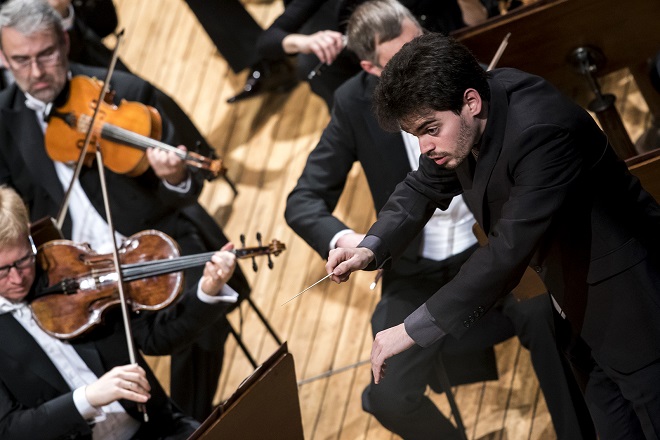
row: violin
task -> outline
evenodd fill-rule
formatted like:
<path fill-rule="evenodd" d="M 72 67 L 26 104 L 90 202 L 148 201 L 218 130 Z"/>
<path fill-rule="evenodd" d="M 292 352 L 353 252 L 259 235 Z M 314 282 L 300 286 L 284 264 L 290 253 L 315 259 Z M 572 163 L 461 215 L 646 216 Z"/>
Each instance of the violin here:
<path fill-rule="evenodd" d="M 41 245 L 37 254 L 37 261 L 47 275 L 47 285 L 30 304 L 35 320 L 44 331 L 59 339 L 71 339 L 84 334 L 101 322 L 104 311 L 121 302 L 117 290 L 117 274 L 111 254 L 97 254 L 87 245 L 77 244 L 69 240 L 54 240 Z M 210 252 L 180 257 L 177 243 L 166 234 L 155 230 L 146 230 L 133 235 L 124 241 L 119 251 L 121 272 L 128 304 L 134 312 L 160 310 L 174 302 L 183 289 L 183 269 L 205 265 L 216 252 Z M 286 249 L 284 244 L 274 239 L 269 245 L 231 250 L 238 258 L 253 258 L 260 255 L 277 256 Z"/>
<path fill-rule="evenodd" d="M 209 158 L 192 151 L 185 151 L 159 141 L 162 134 L 162 120 L 157 110 L 153 107 L 137 102 L 122 100 L 119 106 L 112 104 L 112 93 L 108 93 L 105 100 L 100 103 L 98 115 L 92 130 L 92 136 L 85 164 L 91 166 L 96 148 L 100 148 L 103 153 L 103 161 L 106 167 L 116 173 L 137 176 L 145 172 L 149 166 L 145 153 L 148 148 L 156 148 L 175 153 L 180 158 L 189 166 L 203 170 L 213 178 L 226 173 L 221 159 Z M 64 105 L 51 110 L 45 136 L 45 146 L 47 153 L 52 160 L 66 163 L 78 160 L 96 107 L 103 82 L 83 75 L 73 76 L 69 83 L 69 98 Z"/>

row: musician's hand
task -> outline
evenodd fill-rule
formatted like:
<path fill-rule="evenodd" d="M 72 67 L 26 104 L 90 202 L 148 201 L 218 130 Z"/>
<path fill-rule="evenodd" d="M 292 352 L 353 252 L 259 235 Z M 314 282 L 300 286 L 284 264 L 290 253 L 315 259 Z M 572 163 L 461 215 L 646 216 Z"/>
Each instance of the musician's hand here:
<path fill-rule="evenodd" d="M 158 177 L 165 180 L 170 184 L 174 186 L 181 184 L 188 177 L 188 171 L 185 162 L 175 153 L 156 148 L 149 148 L 146 153 L 150 165 Z M 178 148 L 184 151 L 187 151 L 186 147 L 180 144 Z"/>
<path fill-rule="evenodd" d="M 344 235 L 340 236 L 336 243 L 335 248 L 355 248 L 364 238 L 366 234 L 360 234 L 351 232 L 353 233 L 348 233 Z"/>
<path fill-rule="evenodd" d="M 414 340 L 408 335 L 403 323 L 393 327 L 382 331 L 377 334 L 372 347 L 371 360 L 373 374 L 375 383 L 378 384 L 385 375 L 386 365 L 385 361 L 389 358 L 410 348 L 415 344 Z"/>
<path fill-rule="evenodd" d="M 121 399 L 125 399 L 140 403 L 144 403 L 151 397 L 150 392 L 150 386 L 146 378 L 146 373 L 144 369 L 136 364 L 129 364 L 115 367 L 91 384 L 87 385 L 85 391 L 86 398 L 91 405 L 98 408 Z"/>
<path fill-rule="evenodd" d="M 213 255 L 211 261 L 206 263 L 201 282 L 201 288 L 204 293 L 208 295 L 214 296 L 218 295 L 224 286 L 231 277 L 236 267 L 236 257 L 234 253 L 228 251 L 234 248 L 233 243 L 227 243 L 222 249 Z"/>
<path fill-rule="evenodd" d="M 337 57 L 344 47 L 344 40 L 342 34 L 339 32 L 328 30 L 323 30 L 310 35 L 298 34 L 289 34 L 283 39 L 282 44 L 285 52 L 289 54 L 294 54 L 298 53 L 309 54 L 313 53 L 318 57 L 320 61 L 326 64 L 331 64 Z"/>
<path fill-rule="evenodd" d="M 338 248 L 330 251 L 328 261 L 326 265 L 326 273 L 333 274 L 331 279 L 337 283 L 340 283 L 348 280 L 351 273 L 357 270 L 364 269 L 374 258 L 373 252 L 367 248 Z"/>

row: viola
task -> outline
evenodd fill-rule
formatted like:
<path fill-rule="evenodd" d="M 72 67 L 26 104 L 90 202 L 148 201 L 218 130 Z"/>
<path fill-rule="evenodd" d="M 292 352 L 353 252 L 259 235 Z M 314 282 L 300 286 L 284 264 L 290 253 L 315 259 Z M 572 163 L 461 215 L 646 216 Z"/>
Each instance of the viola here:
<path fill-rule="evenodd" d="M 137 102 L 122 100 L 119 106 L 112 104 L 112 92 L 106 101 L 101 102 L 97 118 L 92 129 L 92 137 L 85 162 L 88 166 L 92 164 L 96 148 L 100 148 L 103 153 L 103 161 L 106 167 L 116 173 L 137 176 L 145 172 L 149 166 L 145 153 L 148 148 L 155 148 L 175 153 L 179 157 L 189 166 L 203 170 L 212 179 L 227 172 L 221 160 L 204 156 L 192 151 L 186 151 L 159 141 L 162 134 L 162 120 L 157 110 L 150 106 Z M 78 160 L 96 107 L 103 82 L 83 75 L 72 77 L 69 83 L 69 98 L 65 104 L 52 110 L 49 115 L 49 122 L 45 134 L 45 146 L 47 153 L 52 160 L 66 163 Z"/>
<path fill-rule="evenodd" d="M 47 285 L 30 304 L 34 318 L 44 331 L 60 339 L 71 339 L 84 334 L 102 322 L 103 313 L 109 308 L 120 303 L 117 287 L 117 275 L 111 254 L 96 254 L 87 244 L 77 244 L 69 240 L 54 240 L 46 243 L 39 248 L 37 259 L 47 276 Z M 174 240 L 160 231 L 148 230 L 135 234 L 124 241 L 119 251 L 121 272 L 128 304 L 133 312 L 159 310 L 168 306 L 179 296 L 183 288 L 183 269 L 205 265 L 215 252 L 181 256 Z M 274 238 L 269 245 L 231 250 L 239 259 L 265 255 L 278 255 L 285 249 L 285 245 Z"/>

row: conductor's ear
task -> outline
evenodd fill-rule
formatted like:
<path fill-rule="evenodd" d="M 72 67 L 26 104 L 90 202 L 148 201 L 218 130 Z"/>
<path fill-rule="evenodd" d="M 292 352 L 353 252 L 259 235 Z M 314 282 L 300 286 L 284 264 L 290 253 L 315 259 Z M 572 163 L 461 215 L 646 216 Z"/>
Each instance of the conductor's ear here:
<path fill-rule="evenodd" d="M 474 89 L 470 88 L 465 90 L 464 97 L 464 102 L 467 106 L 471 115 L 474 116 L 478 115 L 481 112 L 483 103 L 480 94 Z"/>

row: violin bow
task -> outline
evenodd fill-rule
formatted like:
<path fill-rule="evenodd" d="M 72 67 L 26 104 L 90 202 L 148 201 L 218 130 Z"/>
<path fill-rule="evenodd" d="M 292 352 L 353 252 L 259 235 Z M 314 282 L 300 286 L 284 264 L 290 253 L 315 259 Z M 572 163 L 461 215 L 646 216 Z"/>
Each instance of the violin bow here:
<path fill-rule="evenodd" d="M 117 288 L 120 301 L 123 322 L 127 343 L 130 363 L 135 364 L 137 360 L 136 352 L 130 322 L 130 317 L 124 288 L 122 272 L 120 266 L 117 244 L 115 238 L 115 230 L 109 202 L 102 152 L 100 148 L 96 148 L 96 159 L 107 221 L 112 244 L 113 261 L 117 278 Z M 57 219 L 57 226 L 61 229 L 67 211 L 74 182 L 78 179 L 91 141 L 92 134 L 101 104 L 109 90 L 110 80 L 115 69 L 120 44 L 123 40 L 124 30 L 122 29 L 117 35 L 117 39 L 110 64 L 93 113 L 71 182 L 68 188 Z M 143 415 L 145 423 L 149 420 L 145 404 L 137 403 L 138 409 Z"/>
<path fill-rule="evenodd" d="M 115 68 L 118 57 L 118 49 L 124 35 L 123 28 L 117 35 L 117 39 L 116 44 L 106 76 L 103 87 L 101 89 L 98 100 L 87 131 L 84 143 L 77 161 L 75 169 L 56 218 L 56 227 L 61 230 L 66 216 L 74 183 L 78 179 L 84 163 L 91 139 L 93 128 L 100 108 L 100 104 L 109 90 L 109 82 Z M 51 102 L 46 113 L 48 114 L 53 106 Z"/>
<path fill-rule="evenodd" d="M 505 36 L 500 44 L 487 69 L 487 71 L 489 71 L 495 68 L 504 52 L 508 44 L 509 36 L 510 38 L 511 34 L 509 31 Z"/>

